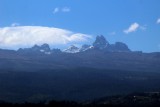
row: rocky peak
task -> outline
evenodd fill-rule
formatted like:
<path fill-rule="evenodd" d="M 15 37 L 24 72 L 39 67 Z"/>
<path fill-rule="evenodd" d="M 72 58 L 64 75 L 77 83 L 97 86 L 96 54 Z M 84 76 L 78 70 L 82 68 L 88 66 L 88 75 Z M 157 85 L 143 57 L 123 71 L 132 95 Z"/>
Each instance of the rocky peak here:
<path fill-rule="evenodd" d="M 109 45 L 108 41 L 107 41 L 103 35 L 99 35 L 101 36 L 97 36 L 95 42 L 93 43 L 93 47 L 96 49 L 103 49 L 107 47 L 107 45 Z"/>
<path fill-rule="evenodd" d="M 115 44 L 115 48 L 119 51 L 130 51 L 130 50 L 126 44 L 121 42 L 116 42 Z"/>
<path fill-rule="evenodd" d="M 49 52 L 50 50 L 50 48 L 48 44 L 45 43 L 40 46 L 36 45 L 35 45 L 30 49 L 33 51 L 38 51 L 45 52 Z"/>
<path fill-rule="evenodd" d="M 126 52 L 130 51 L 130 50 L 126 44 L 121 42 L 117 42 L 114 44 L 108 45 L 110 46 L 106 49 L 109 51 L 114 52 Z"/>
<path fill-rule="evenodd" d="M 50 50 L 50 49 L 49 45 L 45 43 L 46 44 L 41 45 L 40 49 L 41 47 L 41 50 L 49 52 Z"/>
<path fill-rule="evenodd" d="M 75 53 L 79 52 L 80 49 L 77 47 L 73 45 L 70 46 L 70 47 L 64 50 L 64 52 L 69 53 Z"/>
<path fill-rule="evenodd" d="M 35 44 L 31 49 L 33 51 L 39 51 L 40 50 L 40 46 L 39 46 Z"/>
<path fill-rule="evenodd" d="M 51 51 L 49 45 L 45 43 L 46 44 L 44 44 L 40 46 L 36 44 L 34 46 L 30 48 L 23 48 L 25 49 L 20 48 L 18 51 L 18 52 L 27 53 L 36 53 L 37 54 L 38 53 L 51 54 Z"/>

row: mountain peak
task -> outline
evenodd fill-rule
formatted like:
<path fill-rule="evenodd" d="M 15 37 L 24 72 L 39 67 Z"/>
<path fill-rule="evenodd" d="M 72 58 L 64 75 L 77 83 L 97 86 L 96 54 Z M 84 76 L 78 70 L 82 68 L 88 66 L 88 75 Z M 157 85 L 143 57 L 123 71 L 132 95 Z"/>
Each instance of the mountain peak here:
<path fill-rule="evenodd" d="M 131 51 L 125 43 L 121 42 L 117 42 L 114 44 L 110 44 L 107 49 L 108 51 L 115 52 L 127 52 Z"/>
<path fill-rule="evenodd" d="M 107 47 L 107 45 L 109 45 L 108 41 L 107 41 L 103 35 L 99 35 L 101 36 L 97 36 L 95 42 L 93 43 L 93 47 L 96 49 L 103 49 Z"/>
<path fill-rule="evenodd" d="M 68 53 L 74 53 L 83 52 L 89 50 L 105 51 L 110 52 L 127 52 L 131 51 L 126 44 L 121 42 L 117 42 L 114 44 L 109 44 L 109 43 L 105 38 L 103 35 L 99 35 L 98 37 L 97 35 L 95 42 L 94 41 L 93 45 L 87 45 L 85 44 L 81 46 L 83 47 L 79 48 L 74 45 L 72 45 L 68 48 L 63 50 L 63 52 L 65 52 Z M 40 53 L 50 54 L 53 53 L 57 53 L 62 52 L 61 50 L 59 49 L 53 49 L 52 51 L 47 43 L 45 43 L 40 46 L 35 44 L 32 48 L 19 49 L 18 51 L 21 52 L 23 51 L 28 53 L 30 52 L 34 53 L 33 52 L 37 53 L 41 52 Z"/>
<path fill-rule="evenodd" d="M 69 53 L 75 53 L 79 52 L 80 49 L 77 47 L 73 45 L 70 46 L 70 47 L 64 50 L 64 52 Z"/>
<path fill-rule="evenodd" d="M 23 50 L 21 47 L 18 51 L 18 52 L 27 53 L 37 53 L 35 54 L 39 53 L 43 53 L 49 55 L 47 54 L 51 54 L 51 50 L 48 44 L 45 43 L 40 46 L 36 44 L 32 47 L 30 48 L 24 48 Z"/>
<path fill-rule="evenodd" d="M 126 44 L 121 42 L 116 42 L 115 45 L 115 47 L 122 51 L 130 51 L 130 50 Z"/>
<path fill-rule="evenodd" d="M 45 43 L 40 46 L 36 44 L 30 49 L 33 51 L 38 51 L 45 52 L 49 52 L 50 50 L 50 48 L 48 44 Z"/>
<path fill-rule="evenodd" d="M 31 49 L 33 50 L 31 51 L 39 51 L 40 47 L 40 45 L 39 47 L 36 43 Z"/>
<path fill-rule="evenodd" d="M 44 44 L 40 46 L 40 48 L 41 50 L 49 52 L 50 50 L 50 48 L 48 44 L 44 43 Z"/>

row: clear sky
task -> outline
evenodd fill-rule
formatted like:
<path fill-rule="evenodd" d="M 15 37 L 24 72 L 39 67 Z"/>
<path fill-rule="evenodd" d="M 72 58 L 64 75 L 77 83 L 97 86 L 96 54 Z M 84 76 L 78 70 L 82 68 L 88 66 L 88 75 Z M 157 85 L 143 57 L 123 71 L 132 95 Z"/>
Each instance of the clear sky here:
<path fill-rule="evenodd" d="M 62 45 L 68 46 L 72 43 L 77 44 L 77 45 L 85 42 L 90 43 L 95 39 L 95 36 L 101 34 L 105 36 L 107 40 L 111 43 L 118 41 L 123 42 L 127 44 L 131 50 L 141 50 L 147 52 L 160 51 L 160 0 L 0 0 L 0 46 L 3 48 L 13 48 L 12 46 L 18 47 L 23 46 L 23 47 L 32 45 L 36 43 L 48 42 L 51 46 L 59 46 L 63 47 Z"/>

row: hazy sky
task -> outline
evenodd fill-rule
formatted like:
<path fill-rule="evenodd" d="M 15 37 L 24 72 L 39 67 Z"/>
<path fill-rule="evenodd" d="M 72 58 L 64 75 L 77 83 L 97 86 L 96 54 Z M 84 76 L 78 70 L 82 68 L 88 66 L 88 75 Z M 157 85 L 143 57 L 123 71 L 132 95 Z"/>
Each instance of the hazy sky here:
<path fill-rule="evenodd" d="M 133 50 L 142 50 L 146 52 L 160 51 L 160 0 L 0 0 L 0 48 L 12 48 L 25 47 L 30 46 L 36 43 L 41 44 L 44 42 L 50 43 L 49 44 L 54 47 L 64 47 L 73 44 L 91 43 L 95 38 L 96 35 L 103 34 L 110 43 L 115 43 L 113 42 L 120 41 L 125 43 Z"/>

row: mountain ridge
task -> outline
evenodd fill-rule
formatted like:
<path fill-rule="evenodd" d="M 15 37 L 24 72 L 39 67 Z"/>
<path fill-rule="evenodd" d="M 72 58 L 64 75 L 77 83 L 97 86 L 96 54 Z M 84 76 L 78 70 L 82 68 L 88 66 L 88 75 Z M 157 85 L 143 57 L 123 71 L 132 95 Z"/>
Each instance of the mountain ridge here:
<path fill-rule="evenodd" d="M 62 50 L 59 51 L 63 52 L 70 53 L 75 53 L 82 52 L 93 49 L 104 51 L 113 52 L 127 52 L 131 51 L 125 43 L 121 42 L 117 42 L 114 44 L 109 44 L 109 43 L 105 38 L 103 35 L 99 35 L 101 36 L 97 36 L 95 41 L 94 41 L 92 45 L 83 44 L 85 45 L 83 45 L 79 48 L 73 45 L 72 45 L 66 49 Z M 36 45 L 36 43 L 33 47 L 29 48 L 27 48 L 21 49 L 23 48 L 18 49 L 18 51 L 24 51 L 22 50 L 27 51 L 38 52 L 38 51 L 46 54 L 49 53 L 50 53 L 51 55 L 52 51 L 47 43 L 45 43 L 40 46 Z M 54 48 L 53 49 L 54 51 Z"/>
<path fill-rule="evenodd" d="M 140 51 L 131 51 L 126 44 L 119 42 L 114 43 L 116 44 L 109 44 L 103 36 L 98 36 L 96 40 L 93 44 L 94 45 L 82 45 L 82 48 L 78 48 L 74 46 L 67 52 L 62 51 L 59 49 L 50 49 L 49 45 L 48 44 L 44 44 L 40 46 L 36 45 L 32 46 L 34 47 L 28 48 L 20 49 L 16 51 L 10 50 L 0 50 L 0 61 L 1 59 L 0 66 L 0 70 L 4 70 L 31 71 L 37 71 L 47 69 L 51 70 L 54 69 L 69 69 L 85 67 L 86 68 L 107 69 L 119 70 L 138 71 L 140 71 L 159 72 L 160 68 L 160 54 L 159 52 L 151 53 L 144 53 Z"/>

